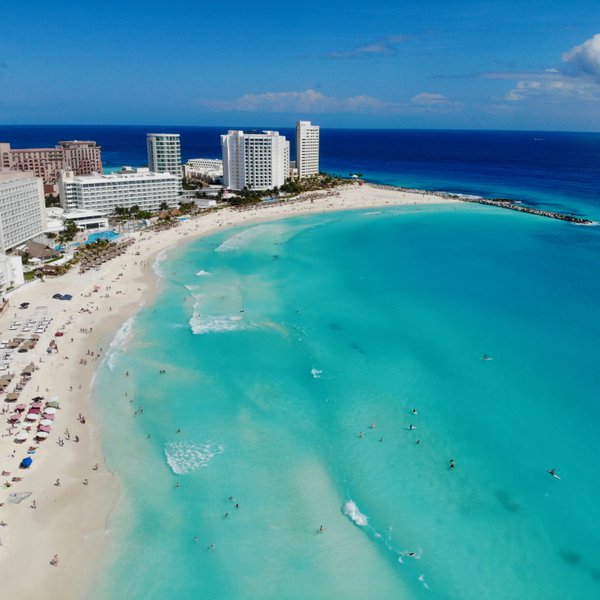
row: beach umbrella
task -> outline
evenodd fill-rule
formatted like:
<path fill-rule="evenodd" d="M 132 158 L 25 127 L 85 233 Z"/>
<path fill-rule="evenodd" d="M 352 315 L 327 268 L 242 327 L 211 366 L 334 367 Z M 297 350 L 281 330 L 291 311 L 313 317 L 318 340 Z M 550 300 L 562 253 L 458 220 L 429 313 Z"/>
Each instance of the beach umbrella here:
<path fill-rule="evenodd" d="M 53 423 L 53 421 L 49 419 L 43 419 L 40 421 L 40 425 L 43 426 L 51 426 Z"/>
<path fill-rule="evenodd" d="M 47 438 L 49 434 L 47 432 L 43 431 L 37 431 L 35 437 L 38 439 L 45 439 Z"/>
<path fill-rule="evenodd" d="M 13 422 L 17 421 L 20 419 L 20 415 L 15 413 L 10 415 L 9 414 L 8 421 Z"/>
<path fill-rule="evenodd" d="M 23 411 L 28 407 L 24 404 L 19 404 L 14 407 L 15 412 L 16 411 Z"/>
<path fill-rule="evenodd" d="M 25 418 L 28 421 L 36 421 L 39 416 L 39 414 L 33 413 L 28 413 Z"/>
<path fill-rule="evenodd" d="M 35 370 L 35 365 L 32 363 L 31 363 L 26 367 L 24 368 L 21 374 L 24 375 L 31 375 Z"/>
<path fill-rule="evenodd" d="M 48 402 L 47 402 L 46 406 L 52 408 L 58 409 L 59 408 L 59 404 L 57 401 L 52 400 Z"/>
<path fill-rule="evenodd" d="M 38 427 L 38 431 L 40 431 L 48 433 L 52 430 L 51 429 L 49 426 L 41 425 Z"/>
<path fill-rule="evenodd" d="M 44 414 L 48 414 L 52 415 L 55 414 L 57 409 L 53 407 L 49 407 L 44 409 Z"/>
<path fill-rule="evenodd" d="M 26 457 L 21 461 L 20 466 L 20 468 L 22 468 L 26 469 L 30 467 L 33 461 L 34 460 L 30 457 Z"/>
<path fill-rule="evenodd" d="M 44 400 L 44 397 L 40 396 L 37 396 L 33 398 L 32 401 L 35 402 Z"/>
<path fill-rule="evenodd" d="M 13 392 L 8 394 L 7 395 L 5 399 L 6 402 L 12 402 L 17 400 L 19 396 L 20 395 Z"/>
<path fill-rule="evenodd" d="M 29 411 L 28 412 L 32 414 L 37 414 L 39 415 L 41 411 L 41 408 L 39 407 L 31 407 Z"/>
<path fill-rule="evenodd" d="M 15 437 L 15 440 L 20 441 L 25 441 L 28 437 L 28 432 L 24 430 L 22 430 L 18 432 Z"/>
<path fill-rule="evenodd" d="M 41 408 L 42 405 L 41 402 L 34 402 L 31 404 L 31 408 L 37 408 L 37 409 Z"/>

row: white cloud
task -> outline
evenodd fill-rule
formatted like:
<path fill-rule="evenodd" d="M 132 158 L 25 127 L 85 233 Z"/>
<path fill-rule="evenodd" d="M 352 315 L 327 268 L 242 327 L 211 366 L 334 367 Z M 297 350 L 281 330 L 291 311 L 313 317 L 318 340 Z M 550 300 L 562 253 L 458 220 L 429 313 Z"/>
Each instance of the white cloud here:
<path fill-rule="evenodd" d="M 450 102 L 447 97 L 441 94 L 435 93 L 422 92 L 414 96 L 411 100 L 414 105 L 430 107 L 444 106 L 448 106 Z"/>
<path fill-rule="evenodd" d="M 345 113 L 368 114 L 406 114 L 429 110 L 448 108 L 454 108 L 459 106 L 440 94 L 428 93 L 424 92 L 413 97 L 410 102 L 387 101 L 368 95 L 360 95 L 345 97 L 328 96 L 311 88 L 301 91 L 269 92 L 254 94 L 246 94 L 234 100 L 198 100 L 199 104 L 213 110 L 222 111 L 293 113 Z"/>
<path fill-rule="evenodd" d="M 368 58 L 379 56 L 396 54 L 398 45 L 411 39 L 411 36 L 401 35 L 393 35 L 368 44 L 359 46 L 349 50 L 329 52 L 323 55 L 324 58 L 333 59 L 345 59 Z"/>
<path fill-rule="evenodd" d="M 562 60 L 567 66 L 568 71 L 575 74 L 582 74 L 600 78 L 600 34 L 596 34 L 590 39 L 577 46 L 562 55 Z"/>
<path fill-rule="evenodd" d="M 399 109 L 399 104 L 384 101 L 368 95 L 360 95 L 343 98 L 325 95 L 318 91 L 311 89 L 302 91 L 270 92 L 255 94 L 246 94 L 234 100 L 218 100 L 214 101 L 206 100 L 200 101 L 200 104 L 216 110 L 229 111 L 256 112 L 306 112 L 323 113 L 342 112 L 365 113 L 393 112 Z"/>

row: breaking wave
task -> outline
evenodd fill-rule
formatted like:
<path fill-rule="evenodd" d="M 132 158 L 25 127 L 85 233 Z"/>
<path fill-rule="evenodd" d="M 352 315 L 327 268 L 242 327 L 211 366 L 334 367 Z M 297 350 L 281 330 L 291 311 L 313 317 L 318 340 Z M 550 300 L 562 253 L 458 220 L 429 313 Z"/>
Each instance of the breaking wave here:
<path fill-rule="evenodd" d="M 196 276 L 207 276 L 211 274 L 207 271 L 203 270 L 199 270 L 196 274 Z"/>
<path fill-rule="evenodd" d="M 159 278 L 164 278 L 164 273 L 161 268 L 161 264 L 166 260 L 167 256 L 167 250 L 163 250 L 156 255 L 154 262 L 152 266 L 154 272 Z"/>
<path fill-rule="evenodd" d="M 135 315 L 126 320 L 116 333 L 108 348 L 104 358 L 109 369 L 113 371 L 118 361 L 119 355 L 123 353 L 127 345 L 131 340 L 133 333 L 133 327 L 135 320 Z"/>
<path fill-rule="evenodd" d="M 349 500 L 343 505 L 342 510 L 343 514 L 347 516 L 358 526 L 363 527 L 368 525 L 368 517 L 361 512 L 353 500 Z"/>

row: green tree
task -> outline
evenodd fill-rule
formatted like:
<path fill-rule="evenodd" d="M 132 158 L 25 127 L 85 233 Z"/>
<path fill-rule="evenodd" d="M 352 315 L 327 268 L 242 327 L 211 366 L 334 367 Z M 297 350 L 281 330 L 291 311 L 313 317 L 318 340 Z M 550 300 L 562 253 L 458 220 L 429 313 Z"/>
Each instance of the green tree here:
<path fill-rule="evenodd" d="M 70 220 L 66 220 L 64 223 L 64 227 L 63 231 L 59 234 L 58 239 L 60 243 L 66 243 L 72 241 L 75 237 L 78 231 L 77 226 L 74 221 Z"/>

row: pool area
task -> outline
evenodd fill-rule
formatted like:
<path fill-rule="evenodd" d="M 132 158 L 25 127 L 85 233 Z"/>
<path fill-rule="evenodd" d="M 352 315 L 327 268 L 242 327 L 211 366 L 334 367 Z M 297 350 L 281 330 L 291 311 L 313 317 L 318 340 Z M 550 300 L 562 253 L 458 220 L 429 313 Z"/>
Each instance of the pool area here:
<path fill-rule="evenodd" d="M 111 241 L 113 241 L 120 237 L 118 233 L 112 230 L 97 232 L 89 234 L 85 243 L 90 244 L 95 242 L 101 239 Z"/>

